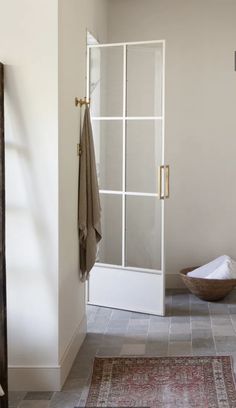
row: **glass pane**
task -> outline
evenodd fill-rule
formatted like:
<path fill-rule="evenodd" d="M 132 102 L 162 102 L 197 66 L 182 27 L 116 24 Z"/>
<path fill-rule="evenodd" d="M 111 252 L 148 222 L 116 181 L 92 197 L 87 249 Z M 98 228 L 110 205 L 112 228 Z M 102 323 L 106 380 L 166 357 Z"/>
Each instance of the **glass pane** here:
<path fill-rule="evenodd" d="M 99 244 L 99 247 L 97 261 L 98 262 L 109 264 L 120 265 L 122 264 L 122 199 L 121 195 L 101 194 L 100 196 L 102 212 L 102 218 L 101 216 L 102 226 L 102 239 Z"/>
<path fill-rule="evenodd" d="M 126 164 L 126 191 L 135 192 L 140 192 L 157 193 L 157 178 L 158 168 L 161 164 L 162 152 L 162 122 L 159 120 L 133 120 L 131 121 L 127 121 Z"/>
<path fill-rule="evenodd" d="M 123 47 L 112 47 L 90 48 L 90 86 L 91 112 L 92 116 L 122 116 L 123 108 Z"/>
<path fill-rule="evenodd" d="M 122 121 L 116 121 L 93 121 L 93 131 L 95 151 L 99 186 L 100 189 L 107 190 L 116 190 L 121 191 L 122 189 Z"/>
<path fill-rule="evenodd" d="M 154 197 L 128 196 L 126 198 L 126 266 L 161 270 L 161 201 Z"/>
<path fill-rule="evenodd" d="M 162 63 L 163 57 L 162 44 L 146 44 L 142 45 L 131 45 L 127 47 L 127 116 L 161 116 L 162 111 L 161 107 L 162 103 Z"/>

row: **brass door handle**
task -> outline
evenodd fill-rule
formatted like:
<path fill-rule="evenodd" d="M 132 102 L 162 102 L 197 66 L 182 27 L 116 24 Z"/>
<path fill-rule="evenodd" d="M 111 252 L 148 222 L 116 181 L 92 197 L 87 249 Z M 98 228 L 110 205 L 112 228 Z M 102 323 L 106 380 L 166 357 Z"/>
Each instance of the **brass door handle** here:
<path fill-rule="evenodd" d="M 158 196 L 160 200 L 164 199 L 164 195 L 162 191 L 163 189 L 163 183 L 162 185 L 163 175 L 164 165 L 162 165 L 158 167 Z"/>
<path fill-rule="evenodd" d="M 169 180 L 170 170 L 169 165 L 160 165 L 158 169 L 158 196 L 160 200 L 162 200 L 166 198 L 169 198 L 170 194 Z M 164 175 L 164 192 L 163 189 L 163 173 Z"/>
<path fill-rule="evenodd" d="M 169 198 L 170 194 L 169 178 L 170 176 L 170 167 L 171 166 L 167 165 L 165 167 L 165 198 Z"/>

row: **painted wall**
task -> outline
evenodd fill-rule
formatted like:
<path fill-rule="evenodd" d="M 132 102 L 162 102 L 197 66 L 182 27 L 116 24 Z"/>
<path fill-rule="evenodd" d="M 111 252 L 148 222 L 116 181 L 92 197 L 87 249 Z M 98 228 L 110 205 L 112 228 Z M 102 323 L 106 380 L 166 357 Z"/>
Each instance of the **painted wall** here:
<path fill-rule="evenodd" d="M 60 315 L 59 326 L 60 337 L 59 346 L 59 356 L 62 360 L 66 349 L 78 332 L 85 317 L 85 285 L 80 282 L 78 276 L 78 246 L 77 221 L 78 166 L 77 145 L 79 139 L 79 108 L 75 108 L 74 101 L 75 96 L 84 97 L 86 93 L 86 28 L 90 31 L 99 42 L 106 42 L 107 24 L 107 0 L 101 0 L 59 0 L 59 120 L 59 227 L 59 263 L 60 267 L 59 274 L 60 299 L 59 304 Z"/>
<path fill-rule="evenodd" d="M 56 365 L 58 361 L 58 210 L 58 78 L 57 27 L 58 23 L 57 10 L 57 0 L 52 0 L 49 5 L 47 0 L 36 2 L 29 0 L 11 0 L 7 1 L 0 0 L 0 59 L 5 65 L 6 97 L 6 191 L 7 223 L 6 228 L 8 323 L 8 334 L 10 377 L 10 389 L 11 387 L 11 373 L 14 368 L 25 366 L 32 367 Z"/>
<path fill-rule="evenodd" d="M 166 161 L 171 167 L 171 197 L 166 203 L 166 262 L 168 285 L 178 285 L 176 274 L 182 267 L 204 263 L 221 254 L 227 253 L 236 259 L 236 219 L 235 215 L 236 201 L 236 192 L 234 188 L 234 175 L 236 171 L 235 151 L 236 147 L 235 133 L 236 129 L 236 74 L 234 70 L 234 56 L 236 32 L 235 18 L 236 12 L 236 4 L 234 0 L 206 0 L 202 1 L 188 0 L 145 0 L 109 0 L 108 35 L 109 42 L 136 41 L 166 39 Z"/>
<path fill-rule="evenodd" d="M 100 40 L 104 41 L 106 34 L 106 1 L 84 0 L 51 1 L 41 0 L 36 3 L 29 0 L 11 0 L 7 2 L 0 0 L 0 59 L 6 66 L 6 133 L 7 249 L 9 358 L 10 370 L 10 389 L 57 390 L 62 385 L 85 334 L 86 327 L 85 312 L 85 285 L 79 281 L 78 268 L 77 209 L 78 161 L 76 146 L 79 136 L 79 111 L 74 105 L 75 96 L 83 97 L 85 93 L 86 69 L 86 27 Z"/>

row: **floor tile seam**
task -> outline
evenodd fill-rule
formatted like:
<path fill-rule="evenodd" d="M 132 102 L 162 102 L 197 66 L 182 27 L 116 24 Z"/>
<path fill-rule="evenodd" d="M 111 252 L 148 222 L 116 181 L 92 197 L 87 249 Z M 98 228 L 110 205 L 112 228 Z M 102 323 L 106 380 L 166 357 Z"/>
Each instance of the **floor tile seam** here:
<path fill-rule="evenodd" d="M 191 307 L 189 302 L 190 312 L 190 328 L 191 344 L 191 352 L 193 356 L 193 329 L 191 315 Z M 191 302 L 191 299 L 190 300 Z"/>
<path fill-rule="evenodd" d="M 213 330 L 213 326 L 212 323 L 213 323 L 212 319 L 212 315 L 210 313 L 210 319 L 211 329 L 213 341 L 214 345 L 215 353 L 217 353 L 216 343 L 214 334 Z"/>
<path fill-rule="evenodd" d="M 169 331 L 168 329 L 167 344 L 167 356 L 171 355 L 169 354 L 170 352 L 170 340 L 171 326 L 172 322 L 171 324 L 171 320 L 170 319 Z"/>
<path fill-rule="evenodd" d="M 236 335 L 236 330 L 232 317 L 230 313 L 230 319 L 233 330 Z"/>
<path fill-rule="evenodd" d="M 148 341 L 148 337 L 150 332 L 151 318 L 150 316 L 149 321 L 149 322 L 148 326 L 146 339 L 145 343 L 147 346 Z"/>
<path fill-rule="evenodd" d="M 168 332 L 167 343 L 167 356 L 169 356 L 170 350 L 170 338 L 171 328 L 172 322 L 171 320 L 173 308 L 173 293 L 171 296 L 171 300 L 170 304 L 171 308 L 170 307 L 171 312 L 170 321 Z"/>

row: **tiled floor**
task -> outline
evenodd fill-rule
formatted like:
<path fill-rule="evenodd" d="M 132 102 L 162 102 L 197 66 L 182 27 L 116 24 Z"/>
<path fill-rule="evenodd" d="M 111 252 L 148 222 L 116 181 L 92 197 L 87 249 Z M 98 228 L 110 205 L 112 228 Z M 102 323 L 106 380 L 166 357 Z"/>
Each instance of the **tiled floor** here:
<path fill-rule="evenodd" d="M 216 303 L 208 303 L 200 300 L 194 296 L 186 293 L 168 293 L 166 299 L 166 317 L 161 317 L 91 306 L 88 307 L 88 334 L 78 354 L 62 392 L 50 393 L 10 393 L 10 408 L 72 408 L 84 405 L 87 390 L 94 356 L 129 356 L 133 355 L 146 356 L 209 355 L 222 354 L 231 354 L 236 359 L 236 291 L 233 291 L 224 301 Z"/>

